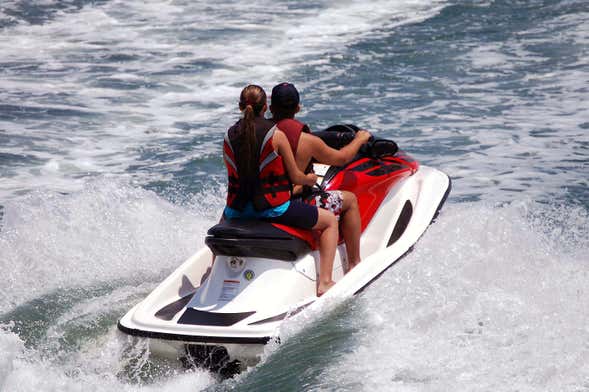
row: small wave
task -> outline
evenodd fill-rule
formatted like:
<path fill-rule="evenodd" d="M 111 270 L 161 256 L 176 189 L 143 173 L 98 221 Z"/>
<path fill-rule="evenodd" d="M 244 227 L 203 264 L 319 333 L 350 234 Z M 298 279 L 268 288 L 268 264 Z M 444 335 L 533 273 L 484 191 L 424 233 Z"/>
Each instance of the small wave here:
<path fill-rule="evenodd" d="M 117 319 L 144 296 L 172 270 L 203 245 L 204 231 L 217 220 L 220 200 L 204 194 L 202 198 L 182 199 L 182 206 L 172 204 L 149 191 L 133 187 L 125 182 L 102 179 L 87 182 L 81 191 L 66 195 L 47 192 L 32 193 L 16 202 L 7 203 L 3 230 L 0 234 L 0 266 L 8 271 L 0 290 L 2 298 L 0 320 L 0 350 L 4 353 L 0 362 L 0 390 L 34 391 L 41 390 L 80 391 L 82 387 L 100 391 L 114 390 L 133 391 L 201 390 L 215 381 L 214 377 L 205 371 L 181 371 L 170 364 L 151 360 L 143 341 L 119 334 L 116 328 Z"/>
<path fill-rule="evenodd" d="M 7 312 L 20 304 L 59 289 L 92 286 L 100 283 L 125 279 L 129 282 L 136 282 L 146 277 L 160 277 L 202 246 L 204 233 L 217 217 L 219 207 L 213 207 L 205 203 L 182 207 L 169 203 L 152 192 L 132 187 L 126 183 L 104 179 L 87 182 L 81 191 L 66 195 L 43 192 L 34 193 L 18 201 L 6 204 L 4 210 L 3 229 L 0 233 L 0 264 L 6 275 L 0 288 L 1 298 L 0 308 Z M 222 203 L 217 197 L 212 203 Z M 202 201 L 208 197 L 205 192 Z M 194 202 L 200 201 L 195 195 Z"/>
<path fill-rule="evenodd" d="M 93 355 L 86 353 L 92 362 L 80 362 L 67 365 L 53 363 L 47 359 L 40 359 L 35 353 L 25 349 L 22 342 L 18 336 L 8 331 L 3 326 L 0 330 L 0 350 L 3 354 L 0 360 L 0 391 L 20 391 L 24 392 L 47 391 L 77 392 L 86 390 L 97 391 L 120 391 L 129 392 L 142 391 L 146 392 L 167 391 L 191 392 L 202 390 L 213 384 L 215 380 L 210 374 L 200 371 L 185 372 L 181 374 L 171 373 L 155 382 L 146 383 L 139 380 L 129 380 L 117 376 L 117 370 L 121 363 L 121 342 L 115 334 L 109 334 L 106 341 L 102 341 L 95 346 Z"/>
<path fill-rule="evenodd" d="M 557 390 L 581 388 L 589 378 L 589 370 L 585 365 L 587 357 L 584 343 L 589 337 L 589 317 L 584 311 L 589 305 L 586 289 L 589 285 L 589 243 L 586 236 L 589 217 L 576 207 L 548 206 L 528 201 L 499 206 L 463 203 L 446 206 L 437 221 L 417 244 L 414 251 L 390 270 L 363 295 L 350 305 L 344 318 L 355 331 L 350 338 L 356 341 L 349 350 L 344 350 L 321 374 L 322 385 L 337 385 L 342 389 L 380 390 L 390 388 L 401 391 L 415 390 L 416 385 L 427 390 L 502 389 L 515 385 L 522 389 L 542 389 Z M 321 333 L 338 334 L 338 328 Z"/>
<path fill-rule="evenodd" d="M 41 24 L 49 22 L 54 18 L 63 14 L 78 11 L 85 6 L 90 4 L 97 5 L 106 3 L 109 0 L 75 0 L 71 1 L 57 0 L 47 0 L 34 2 L 19 0 L 4 0 L 0 12 L 0 28 L 10 27 L 20 23 L 33 24 Z"/>

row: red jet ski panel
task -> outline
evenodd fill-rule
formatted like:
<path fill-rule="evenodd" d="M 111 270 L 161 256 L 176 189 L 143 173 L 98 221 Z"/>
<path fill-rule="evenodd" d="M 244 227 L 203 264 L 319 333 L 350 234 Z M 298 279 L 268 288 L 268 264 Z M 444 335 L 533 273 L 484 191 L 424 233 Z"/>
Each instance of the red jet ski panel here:
<path fill-rule="evenodd" d="M 365 157 L 351 163 L 331 177 L 324 180 L 323 186 L 325 190 L 344 190 L 352 192 L 356 195 L 360 209 L 362 232 L 364 230 L 378 209 L 383 200 L 393 186 L 401 180 L 410 176 L 418 170 L 419 163 L 400 150 L 395 156 L 378 159 Z M 276 227 L 307 242 L 313 251 L 317 249 L 317 236 L 311 231 L 278 224 L 272 224 Z"/>

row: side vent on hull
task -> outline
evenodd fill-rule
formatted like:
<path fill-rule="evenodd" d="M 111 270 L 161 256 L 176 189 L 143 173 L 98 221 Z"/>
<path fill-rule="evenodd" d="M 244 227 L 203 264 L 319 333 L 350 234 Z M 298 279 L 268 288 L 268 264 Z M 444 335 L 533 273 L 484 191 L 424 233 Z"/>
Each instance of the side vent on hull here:
<path fill-rule="evenodd" d="M 388 247 L 395 243 L 402 235 L 406 229 L 412 217 L 413 209 L 411 202 L 407 200 L 404 205 L 391 235 L 387 244 L 387 248 Z"/>

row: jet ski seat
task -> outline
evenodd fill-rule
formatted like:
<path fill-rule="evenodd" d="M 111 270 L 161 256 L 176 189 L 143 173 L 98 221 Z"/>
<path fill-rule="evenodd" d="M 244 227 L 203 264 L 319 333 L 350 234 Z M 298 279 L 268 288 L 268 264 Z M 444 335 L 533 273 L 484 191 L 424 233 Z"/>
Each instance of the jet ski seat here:
<path fill-rule="evenodd" d="M 284 231 L 265 221 L 253 220 L 241 220 L 235 219 L 222 222 L 210 228 L 205 239 L 205 243 L 215 255 L 270 258 L 286 261 L 294 261 L 310 251 L 309 243 Z"/>

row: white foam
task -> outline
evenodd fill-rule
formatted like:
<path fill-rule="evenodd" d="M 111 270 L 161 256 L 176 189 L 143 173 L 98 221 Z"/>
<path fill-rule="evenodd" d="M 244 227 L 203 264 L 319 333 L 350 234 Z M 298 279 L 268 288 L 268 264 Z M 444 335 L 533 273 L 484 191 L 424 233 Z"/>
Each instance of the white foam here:
<path fill-rule="evenodd" d="M 69 195 L 40 192 L 6 205 L 4 226 L 0 236 L 0 267 L 8 273 L 0 287 L 2 316 L 33 299 L 42 299 L 48 294 L 61 291 L 67 303 L 68 292 L 80 288 L 92 291 L 92 287 L 106 287 L 106 293 L 80 300 L 62 312 L 56 308 L 57 317 L 47 325 L 24 325 L 19 328 L 46 328 L 44 335 L 27 350 L 10 324 L 0 331 L 0 391 L 112 391 L 191 391 L 204 389 L 214 382 L 213 375 L 203 371 L 190 372 L 172 369 L 148 382 L 142 380 L 143 366 L 148 357 L 144 342 L 121 334 L 116 329 L 112 314 L 122 314 L 147 293 L 172 269 L 203 245 L 204 232 L 217 218 L 220 200 L 216 194 L 212 199 L 206 195 L 184 203 L 183 207 L 171 204 L 151 192 L 135 188 L 124 182 L 102 179 L 85 183 L 82 191 Z M 100 331 L 105 321 L 111 324 L 106 334 Z M 43 309 L 50 314 L 52 309 Z"/>
<path fill-rule="evenodd" d="M 69 369 L 69 374 L 62 369 L 47 362 L 32 357 L 15 360 L 9 367 L 0 368 L 0 375 L 5 376 L 0 379 L 0 390 L 8 392 L 60 391 L 67 392 L 96 391 L 123 391 L 127 392 L 142 391 L 167 391 L 190 392 L 203 390 L 214 383 L 214 379 L 210 374 L 201 371 L 187 372 L 149 384 L 136 383 L 132 384 L 118 379 L 116 375 L 110 372 L 97 374 L 82 367 L 74 369 Z M 0 349 L 9 348 L 2 339 L 0 343 Z M 103 358 L 96 358 L 99 362 Z M 10 337 L 14 340 L 18 338 Z"/>
<path fill-rule="evenodd" d="M 589 285 L 589 241 L 575 234 L 580 229 L 586 236 L 589 219 L 586 212 L 578 220 L 568 221 L 579 213 L 579 209 L 562 207 L 548 208 L 528 202 L 496 207 L 477 205 L 449 205 L 420 241 L 413 252 L 394 267 L 370 288 L 351 306 L 349 321 L 354 323 L 356 345 L 324 371 L 321 378 L 341 389 L 377 390 L 391 388 L 401 391 L 428 390 L 471 390 L 516 388 L 520 390 L 557 390 L 581 388 L 589 376 L 588 357 L 585 343 L 589 337 L 589 315 L 584 311 L 589 305 L 586 289 Z M 561 235 L 553 235 L 546 227 L 561 227 Z"/>
<path fill-rule="evenodd" d="M 18 336 L 8 331 L 11 326 L 9 325 L 0 325 L 0 351 L 2 352 L 2 356 L 0 356 L 0 390 L 2 391 L 6 390 L 4 381 L 13 370 L 19 354 L 23 352 L 24 348 L 23 342 L 21 340 Z"/>
<path fill-rule="evenodd" d="M 479 204 L 447 205 L 435 224 L 429 229 L 413 251 L 366 290 L 362 295 L 342 304 L 338 300 L 313 312 L 303 312 L 283 325 L 280 332 L 283 345 L 268 345 L 261 367 L 276 366 L 281 355 L 297 355 L 297 361 L 304 361 L 306 334 L 338 334 L 337 328 L 345 325 L 353 334 L 347 338 L 346 350 L 337 352 L 337 358 L 322 365 L 321 385 L 331 385 L 339 389 L 379 390 L 391 387 L 400 390 L 432 390 L 492 388 L 501 389 L 506 385 L 517 385 L 524 390 L 547 386 L 555 390 L 580 385 L 579 380 L 589 376 L 584 345 L 589 336 L 587 308 L 589 301 L 584 293 L 588 286 L 589 216 L 584 208 L 558 205 L 544 206 L 528 201 L 496 207 Z M 146 385 L 140 380 L 141 364 L 148 359 L 144 342 L 118 334 L 114 325 L 104 334 L 91 338 L 81 337 L 81 347 L 75 348 L 50 344 L 63 338 L 65 331 L 94 327 L 109 312 L 122 312 L 151 287 L 148 282 L 137 287 L 124 285 L 98 297 L 81 301 L 52 322 L 40 346 L 27 351 L 15 334 L 4 331 L 0 336 L 0 350 L 7 353 L 0 362 L 0 375 L 4 375 L 6 390 L 32 391 L 36 389 L 73 391 L 84 390 L 201 390 L 216 382 L 207 372 L 171 372 Z M 145 192 L 126 187 L 114 188 L 101 184 L 102 192 L 91 191 L 92 199 L 107 198 L 127 211 L 139 205 L 156 207 L 146 214 L 170 230 L 178 229 L 165 215 L 176 221 L 189 211 L 170 206 Z M 85 238 L 84 229 L 77 233 L 67 230 L 67 198 L 79 201 L 82 195 L 63 197 L 65 202 L 47 201 L 58 210 L 48 215 L 62 234 L 54 239 L 68 245 Z M 69 273 L 68 288 L 100 281 L 116 272 L 128 277 L 126 271 L 107 254 L 105 270 L 91 279 L 81 273 Z M 95 201 L 91 207 L 95 219 L 105 213 L 115 215 L 127 229 L 135 228 L 117 208 L 105 208 Z M 39 275 L 35 266 L 30 269 L 38 285 L 50 288 L 57 285 L 54 274 Z M 12 220 L 8 232 L 26 234 L 24 221 L 37 222 L 23 217 L 18 225 Z M 155 268 L 168 262 L 154 257 L 142 261 Z M 346 318 L 329 326 L 335 330 L 322 331 L 325 319 Z M 28 280 L 12 285 L 17 292 L 23 292 Z M 236 387 L 247 381 L 248 374 L 234 380 Z M 167 237 L 176 246 L 185 243 L 173 237 Z M 97 230 L 112 230 L 104 222 Z M 152 245 L 143 244 L 151 252 L 158 252 Z M 75 210 L 82 215 L 87 214 L 86 208 Z M 129 369 L 130 357 L 137 363 Z M 169 244 L 158 240 L 157 247 Z M 58 266 L 49 258 L 48 265 Z M 142 268 L 137 261 L 132 268 Z M 44 360 L 37 359 L 42 351 Z M 34 199 L 43 206 L 45 201 Z M 64 214 L 63 220 L 54 216 Z"/>
<path fill-rule="evenodd" d="M 269 88 L 280 80 L 293 80 L 303 91 L 319 84 L 321 102 L 309 109 L 330 109 L 333 94 L 346 90 L 335 80 L 349 70 L 330 65 L 332 60 L 345 60 L 348 46 L 365 38 L 383 36 L 391 26 L 422 20 L 436 14 L 445 2 L 406 1 L 328 2 L 304 8 L 268 1 L 244 3 L 220 1 L 203 13 L 204 2 L 153 2 L 113 0 L 69 14 L 63 13 L 41 25 L 21 25 L 4 29 L 0 41 L 4 61 L 16 67 L 39 64 L 38 71 L 6 71 L 0 83 L 0 100 L 25 108 L 58 110 L 73 109 L 98 121 L 82 124 L 78 115 L 38 119 L 33 116 L 1 121 L 0 127 L 11 142 L 1 152 L 33 156 L 42 162 L 16 167 L 2 181 L 0 192 L 5 207 L 0 240 L 0 268 L 5 275 L 0 287 L 0 307 L 3 313 L 53 292 L 117 282 L 110 293 L 80 302 L 51 322 L 39 346 L 26 350 L 20 337 L 5 329 L 0 332 L 0 389 L 8 391 L 199 390 L 215 382 L 207 372 L 179 373 L 147 385 L 136 379 L 118 379 L 128 348 L 143 361 L 146 347 L 119 338 L 113 325 L 105 335 L 81 337 L 81 347 L 68 347 L 67 359 L 50 344 L 64 336 L 64 329 L 93 324 L 103 319 L 107 304 L 122 311 L 201 245 L 205 229 L 217 219 L 222 203 L 218 192 L 202 193 L 178 206 L 134 185 L 164 178 L 193 158 L 219 154 L 220 145 L 206 139 L 187 155 L 166 141 L 220 133 L 238 116 L 235 101 L 241 87 L 252 81 Z M 349 306 L 357 331 L 353 344 L 324 370 L 324 379 L 340 389 L 458 390 L 463 389 L 577 390 L 588 377 L 586 297 L 589 226 L 586 210 L 568 206 L 540 207 L 527 202 L 498 207 L 475 205 L 449 206 L 410 255 Z M 463 57 L 467 68 L 484 76 L 481 80 L 436 80 L 416 76 L 411 81 L 441 83 L 461 98 L 457 100 L 438 100 L 421 107 L 406 107 L 390 118 L 372 112 L 357 118 L 375 129 L 400 129 L 411 120 L 424 127 L 398 139 L 405 148 L 455 177 L 452 198 L 480 192 L 483 199 L 503 202 L 512 198 L 544 196 L 565 184 L 580 184 L 579 169 L 546 171 L 579 152 L 574 141 L 587 141 L 587 132 L 578 125 L 587 121 L 585 53 L 581 51 L 571 67 L 530 74 L 524 79 L 538 99 L 527 101 L 502 88 L 501 75 L 547 60 L 530 52 L 527 46 L 571 41 L 584 46 L 589 40 L 582 15 L 555 18 L 552 22 L 566 28 L 556 35 L 546 35 L 546 26 L 526 31 L 501 44 L 482 45 Z M 145 147 L 178 155 L 165 162 L 143 162 L 147 167 L 164 171 L 127 174 Z M 310 314 L 283 327 L 284 343 L 321 323 L 322 314 Z M 499 116 L 455 115 L 454 103 L 466 108 L 505 106 Z M 439 142 L 443 149 L 454 137 L 464 141 L 461 152 L 419 154 Z M 422 93 L 401 91 L 395 85 L 381 97 L 412 100 Z M 302 65 L 313 66 L 317 74 L 301 81 L 290 79 Z M 134 86 L 130 91 L 108 87 L 108 80 Z M 556 135 L 540 138 L 532 132 L 552 127 Z M 129 60 L 104 62 L 105 55 L 128 55 Z M 280 347 L 270 345 L 265 359 L 281 355 Z M 377 61 L 381 53 L 364 54 L 360 61 Z M 175 122 L 195 123 L 192 128 L 179 130 Z M 83 179 L 100 173 L 106 176 L 96 182 Z M 365 96 L 357 102 L 372 105 L 374 97 Z M 20 191 L 42 190 L 23 198 Z M 136 288 L 138 273 L 146 280 Z M 97 71 L 92 68 L 106 65 L 113 68 Z M 67 191 L 66 196 L 46 190 Z M 345 99 L 359 99 L 349 92 Z"/>
<path fill-rule="evenodd" d="M 144 342 L 121 334 L 112 326 L 107 334 L 86 340 L 77 352 L 50 351 L 42 352 L 38 349 L 25 349 L 23 342 L 15 333 L 9 332 L 11 325 L 0 327 L 0 391 L 12 392 L 55 391 L 75 392 L 82 391 L 111 391 L 115 390 L 126 391 L 197 391 L 205 389 L 215 382 L 215 378 L 209 373 L 201 370 L 185 371 L 172 369 L 152 382 L 142 381 L 141 374 L 145 371 L 140 368 L 147 362 L 149 353 Z M 102 309 L 91 304 L 116 298 L 128 290 L 121 289 L 112 294 L 86 302 L 87 308 L 81 305 L 75 308 L 80 318 L 79 323 L 90 323 L 89 317 L 99 317 L 104 310 L 112 309 L 110 304 Z M 61 333 L 65 322 L 77 321 L 73 311 L 59 320 L 48 334 Z"/>
<path fill-rule="evenodd" d="M 57 289 L 82 287 L 106 283 L 114 279 L 133 279 L 140 276 L 161 277 L 163 273 L 173 268 L 202 246 L 205 231 L 218 217 L 220 205 L 211 205 L 206 203 L 222 203 L 218 197 L 207 202 L 207 195 L 195 196 L 194 208 L 176 206 L 160 198 L 151 192 L 131 187 L 126 183 L 104 179 L 85 183 L 83 190 L 70 195 L 58 195 L 47 192 L 33 194 L 17 202 L 5 204 L 3 228 L 0 234 L 0 267 L 5 271 L 5 279 L 0 287 L 1 299 L 0 306 L 5 312 L 17 305 Z"/>
<path fill-rule="evenodd" d="M 186 136 L 186 131 L 175 128 L 175 122 L 198 122 L 206 125 L 193 128 L 190 133 L 221 133 L 238 115 L 236 100 L 242 85 L 253 82 L 269 88 L 280 80 L 290 79 L 301 63 L 311 64 L 324 61 L 327 54 L 337 56 L 344 52 L 347 45 L 382 28 L 426 18 L 437 13 L 443 2 L 414 1 L 330 2 L 313 7 L 294 7 L 270 1 L 242 4 L 229 1 L 218 2 L 204 13 L 205 2 L 159 3 L 117 0 L 98 5 L 89 5 L 76 12 L 61 13 L 41 25 L 21 24 L 6 30 L 0 38 L 0 48 L 5 62 L 39 65 L 41 69 L 30 76 L 14 71 L 4 77 L 0 85 L 10 93 L 0 97 L 4 101 L 28 107 L 48 108 L 47 92 L 60 93 L 69 101 L 63 104 L 51 103 L 53 109 L 67 108 L 102 116 L 99 125 L 80 125 L 76 115 L 63 118 L 61 124 L 52 125 L 45 119 L 26 118 L 15 123 L 4 121 L 0 126 L 10 135 L 32 134 L 46 136 L 31 145 L 13 149 L 12 153 L 33 155 L 43 161 L 50 160 L 78 169 L 42 171 L 16 168 L 14 178 L 2 188 L 5 198 L 17 191 L 37 188 L 67 191 L 80 188 L 76 177 L 102 172 L 121 173 L 139 159 L 138 153 L 145 144 L 154 144 L 166 137 L 177 135 Z M 128 83 L 137 86 L 153 83 L 156 87 L 121 90 L 95 84 L 101 81 Z M 174 72 L 176 66 L 192 67 L 197 62 L 210 63 L 214 67 Z M 131 57 L 122 62 L 104 61 L 106 56 L 120 54 Z M 78 151 L 85 153 L 92 165 L 80 168 Z M 163 174 L 150 172 L 149 177 L 135 172 L 137 178 L 147 181 Z M 207 154 L 219 154 L 220 146 L 206 147 Z M 303 90 L 311 81 L 295 81 Z M 111 70 L 97 71 L 99 66 L 109 66 Z M 64 147 L 63 138 L 70 142 Z"/>

